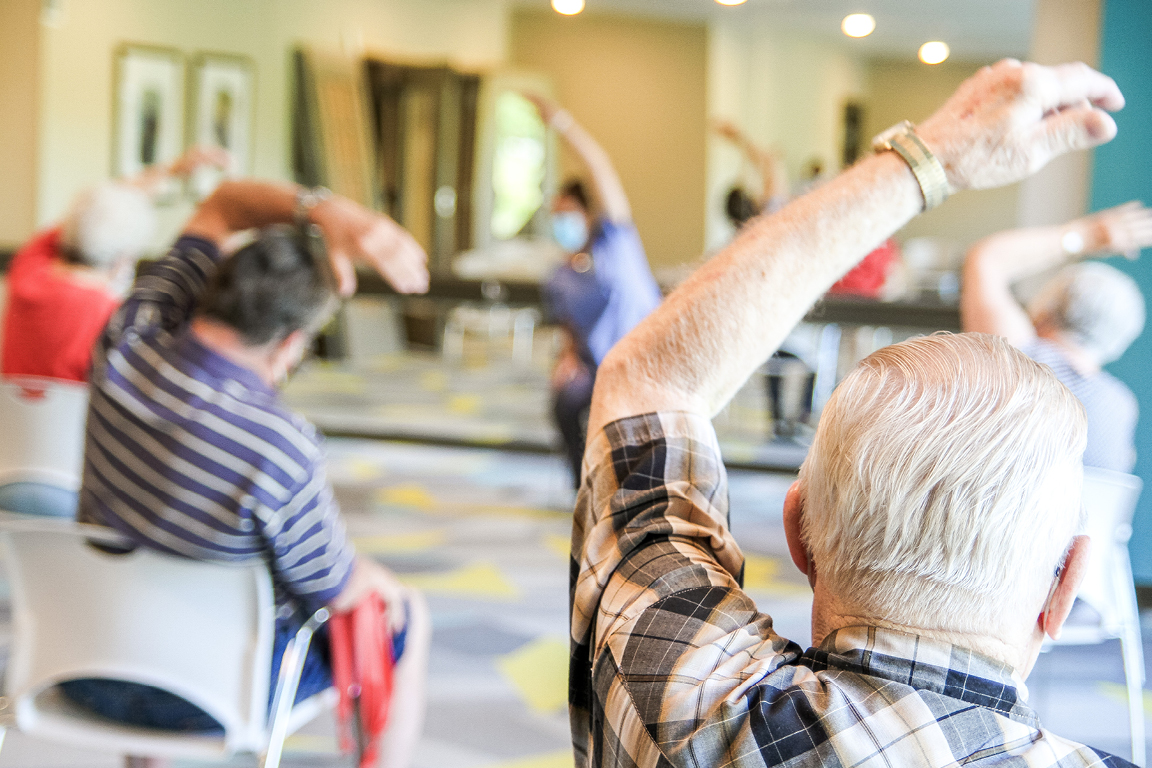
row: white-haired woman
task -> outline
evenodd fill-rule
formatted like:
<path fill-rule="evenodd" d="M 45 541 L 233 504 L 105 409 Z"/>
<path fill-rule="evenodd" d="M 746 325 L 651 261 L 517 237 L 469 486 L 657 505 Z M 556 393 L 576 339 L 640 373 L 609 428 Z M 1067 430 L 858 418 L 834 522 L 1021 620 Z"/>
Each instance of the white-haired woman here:
<path fill-rule="evenodd" d="M 101 184 L 83 191 L 76 197 L 62 221 L 35 234 L 14 256 L 7 275 L 7 295 L 0 352 L 0 373 L 4 376 L 35 376 L 86 382 L 93 344 L 120 303 L 123 290 L 130 284 L 133 268 L 151 242 L 156 227 L 152 197 L 169 178 L 186 176 L 201 165 L 227 166 L 230 157 L 222 150 L 196 147 L 170 164 L 153 166 L 134 179 Z"/>
<path fill-rule="evenodd" d="M 968 252 L 964 268 L 961 308 L 963 330 L 1001 335 L 1035 360 L 1049 366 L 1085 407 L 1088 418 L 1088 440 L 1083 464 L 1129 473 L 1135 464 L 1134 432 L 1138 413 L 1136 398 L 1128 387 L 1101 368 L 1119 357 L 1144 329 L 1146 303 L 1135 281 L 1121 271 L 1099 262 L 1078 263 L 1083 258 L 1116 254 L 1137 255 L 1140 249 L 1152 245 L 1152 211 L 1134 201 L 1060 226 L 1019 229 L 997 233 L 975 244 Z M 1073 261 L 1048 282 L 1024 308 L 1010 290 L 1015 281 Z"/>

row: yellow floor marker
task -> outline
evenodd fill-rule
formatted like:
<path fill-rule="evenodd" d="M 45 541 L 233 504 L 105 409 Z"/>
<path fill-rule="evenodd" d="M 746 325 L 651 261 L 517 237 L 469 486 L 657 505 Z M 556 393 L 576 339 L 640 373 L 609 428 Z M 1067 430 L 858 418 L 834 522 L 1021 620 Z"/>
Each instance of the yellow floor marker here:
<path fill-rule="evenodd" d="M 495 764 L 489 768 L 574 768 L 574 758 L 571 750 L 565 750 L 519 759 L 514 761 Z"/>
<path fill-rule="evenodd" d="M 781 561 L 775 558 L 755 555 L 746 555 L 745 568 L 744 588 L 749 591 L 758 592 L 767 592 L 775 595 L 786 596 L 805 597 L 810 596 L 809 588 L 801 584 L 783 580 L 778 578 L 781 566 Z"/>
<path fill-rule="evenodd" d="M 473 415 L 479 413 L 483 401 L 479 395 L 471 394 L 461 394 L 450 397 L 447 404 L 449 411 L 459 414 L 468 415 Z"/>
<path fill-rule="evenodd" d="M 436 503 L 435 499 L 427 489 L 418 484 L 404 484 L 382 489 L 377 493 L 377 501 L 386 505 L 408 507 L 423 510 L 431 509 Z"/>
<path fill-rule="evenodd" d="M 562 711 L 567 706 L 569 645 L 566 640 L 545 637 L 533 640 L 514 652 L 499 658 L 496 663 L 501 672 L 518 690 L 528 705 L 534 711 L 543 714 L 552 714 Z"/>
<path fill-rule="evenodd" d="M 446 538 L 445 532 L 441 530 L 432 530 L 403 534 L 354 537 L 354 544 L 357 550 L 366 554 L 381 554 L 421 552 L 434 548 L 443 544 Z"/>
<path fill-rule="evenodd" d="M 571 537 L 557 534 L 548 534 L 545 538 L 545 544 L 548 549 L 565 560 L 569 559 L 571 552 Z"/>
<path fill-rule="evenodd" d="M 404 584 L 432 593 L 451 594 L 458 596 L 492 600 L 511 601 L 520 599 L 521 595 L 520 589 L 505 576 L 494 564 L 487 562 L 478 562 L 459 569 L 442 573 L 396 574 Z"/>
<path fill-rule="evenodd" d="M 1118 683 L 1100 682 L 1098 685 L 1099 690 L 1109 698 L 1127 705 L 1128 701 L 1126 686 Z M 1152 721 L 1152 691 L 1143 690 L 1145 716 L 1146 720 Z"/>

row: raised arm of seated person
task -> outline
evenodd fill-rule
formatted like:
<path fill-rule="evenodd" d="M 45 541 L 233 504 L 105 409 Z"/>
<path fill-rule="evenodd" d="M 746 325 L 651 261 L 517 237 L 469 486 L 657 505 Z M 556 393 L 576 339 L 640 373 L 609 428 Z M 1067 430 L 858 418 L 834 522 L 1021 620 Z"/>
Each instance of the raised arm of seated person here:
<path fill-rule="evenodd" d="M 909 165 L 893 152 L 882 152 L 859 163 L 833 181 L 746 228 L 726 250 L 706 264 L 609 353 L 599 371 L 589 424 L 584 483 L 578 498 L 573 533 L 571 711 L 577 765 L 777 765 L 760 754 L 773 738 L 755 730 L 765 720 L 752 716 L 804 670 L 785 666 L 801 652 L 772 631 L 771 621 L 740 588 L 744 559 L 728 528 L 726 474 L 710 420 L 838 277 L 922 210 L 925 199 Z M 975 75 L 916 133 L 943 165 L 950 190 L 991 188 L 1021 179 L 1063 152 L 1102 144 L 1115 134 L 1115 125 L 1105 111 L 1121 108 L 1123 99 L 1113 81 L 1080 65 L 1049 68 L 1006 60 Z"/>

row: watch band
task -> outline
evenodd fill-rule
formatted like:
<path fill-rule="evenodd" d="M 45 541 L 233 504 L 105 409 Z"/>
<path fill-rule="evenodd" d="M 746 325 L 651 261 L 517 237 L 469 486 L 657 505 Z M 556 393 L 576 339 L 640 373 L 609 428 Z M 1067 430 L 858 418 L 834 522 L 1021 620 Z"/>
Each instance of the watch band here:
<path fill-rule="evenodd" d="M 913 173 L 921 189 L 925 203 L 923 211 L 930 210 L 938 206 L 947 199 L 951 192 L 943 166 L 916 134 L 914 125 L 908 121 L 904 121 L 874 138 L 873 146 L 878 151 L 894 151 L 905 161 Z"/>
<path fill-rule="evenodd" d="M 309 223 L 309 213 L 317 205 L 332 197 L 331 189 L 321 186 L 315 187 L 300 187 L 296 194 L 294 216 L 297 225 L 302 228 Z"/>

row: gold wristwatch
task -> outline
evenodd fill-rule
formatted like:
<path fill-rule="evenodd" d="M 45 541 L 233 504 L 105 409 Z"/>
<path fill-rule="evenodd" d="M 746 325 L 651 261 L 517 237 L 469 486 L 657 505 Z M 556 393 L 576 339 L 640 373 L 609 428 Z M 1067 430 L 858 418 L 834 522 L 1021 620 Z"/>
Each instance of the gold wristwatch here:
<path fill-rule="evenodd" d="M 925 204 L 923 210 L 927 211 L 940 205 L 951 193 L 943 166 L 915 133 L 915 126 L 909 121 L 905 120 L 877 135 L 871 144 L 876 152 L 894 151 L 908 164 L 921 188 Z"/>

